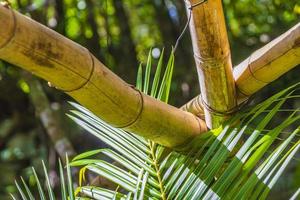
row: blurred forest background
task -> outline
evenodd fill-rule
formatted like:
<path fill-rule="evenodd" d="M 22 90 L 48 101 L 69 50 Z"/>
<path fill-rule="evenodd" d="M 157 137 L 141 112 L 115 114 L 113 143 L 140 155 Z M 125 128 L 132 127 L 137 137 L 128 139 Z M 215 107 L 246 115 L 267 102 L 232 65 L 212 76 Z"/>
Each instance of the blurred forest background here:
<path fill-rule="evenodd" d="M 168 54 L 187 21 L 184 0 L 11 0 L 12 7 L 62 34 L 87 48 L 113 71 L 129 83 L 134 84 L 138 66 L 141 61 L 145 63 L 150 48 L 152 48 L 152 55 L 156 60 L 163 49 Z M 41 159 L 47 161 L 53 182 L 57 181 L 55 170 L 57 157 L 67 151 L 71 156 L 89 149 L 100 148 L 103 144 L 99 143 L 68 119 L 65 114 L 70 108 L 68 101 L 73 100 L 63 93 L 53 88 L 44 81 L 38 79 L 14 66 L 0 61 L 0 199 L 5 199 L 6 194 L 15 192 L 14 180 L 20 176 L 33 181 L 30 165 L 41 169 Z M 223 0 L 234 65 L 246 58 L 254 51 L 287 30 L 300 21 L 300 2 L 296 0 Z M 199 93 L 199 87 L 189 34 L 187 31 L 178 47 L 175 57 L 175 68 L 170 103 L 176 106 L 181 106 Z M 295 191 L 300 184 L 300 159 L 295 158 L 295 160 L 272 194 L 272 199 L 282 199 Z M 254 96 L 257 101 L 264 99 L 279 90 L 299 81 L 300 70 L 299 66 Z M 300 101 L 290 103 L 290 108 L 299 109 Z"/>

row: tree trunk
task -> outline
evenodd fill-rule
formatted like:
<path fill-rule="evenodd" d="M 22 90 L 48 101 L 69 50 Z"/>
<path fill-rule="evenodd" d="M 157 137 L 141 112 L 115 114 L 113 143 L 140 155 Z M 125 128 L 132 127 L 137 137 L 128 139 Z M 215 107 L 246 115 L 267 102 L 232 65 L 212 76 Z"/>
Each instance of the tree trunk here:
<path fill-rule="evenodd" d="M 156 1 L 150 0 L 148 2 L 153 5 L 154 10 L 155 8 L 155 13 L 156 21 L 160 30 L 162 37 L 162 41 L 164 44 L 166 48 L 171 48 L 174 44 L 177 38 L 180 33 L 178 29 L 173 23 L 168 14 L 168 10 L 165 4 L 164 0 L 160 1 Z"/>
<path fill-rule="evenodd" d="M 100 37 L 98 33 L 98 25 L 96 21 L 94 20 L 96 19 L 95 15 L 94 4 L 92 0 L 90 0 L 86 2 L 87 4 L 88 15 L 87 16 L 87 22 L 90 26 L 93 33 L 93 36 L 89 39 L 87 39 L 87 44 L 90 51 L 99 59 L 104 60 L 104 55 L 102 52 L 100 44 Z"/>
<path fill-rule="evenodd" d="M 63 0 L 55 0 L 55 17 L 57 21 L 57 25 L 55 29 L 55 30 L 63 35 L 65 35 L 65 28 L 66 24 L 65 15 L 65 8 Z"/>
<path fill-rule="evenodd" d="M 70 158 L 76 155 L 76 153 L 71 143 L 68 138 L 67 138 L 62 126 L 58 120 L 57 114 L 51 107 L 47 97 L 42 88 L 42 86 L 39 81 L 30 74 L 27 73 L 23 75 L 30 88 L 30 92 L 29 96 L 35 108 L 36 114 L 40 119 L 53 144 L 56 151 L 65 164 L 65 158 L 66 152 Z"/>
<path fill-rule="evenodd" d="M 169 13 L 166 0 L 158 1 L 148 0 L 149 4 L 153 5 L 155 12 L 156 21 L 160 30 L 164 46 L 167 53 L 172 50 L 179 36 L 187 21 L 186 16 L 184 16 L 185 10 L 184 5 L 182 1 L 178 1 L 176 5 L 178 17 L 178 22 L 173 19 L 172 18 Z M 180 42 L 176 50 L 175 55 L 175 61 L 176 69 L 173 74 L 174 78 L 180 83 L 186 83 L 186 82 L 190 83 L 193 81 L 197 81 L 197 77 L 193 77 L 194 73 L 187 74 L 187 70 L 191 72 L 191 69 L 195 70 L 195 64 L 192 59 L 192 50 L 190 47 L 191 42 L 189 34 L 185 34 L 183 38 L 181 38 Z M 189 99 L 190 90 L 189 89 L 186 91 L 181 91 L 184 93 L 181 97 L 174 100 L 174 104 L 179 105 L 183 104 L 185 102 Z M 198 89 L 194 88 L 193 87 L 193 91 L 197 91 L 198 94 Z M 182 7 L 180 11 L 180 6 Z M 177 88 L 180 90 L 180 87 Z"/>
<path fill-rule="evenodd" d="M 137 69 L 138 63 L 137 56 L 136 58 L 137 52 L 136 54 L 135 44 L 132 38 L 131 31 L 129 23 L 129 20 L 125 9 L 122 0 L 112 0 L 115 10 L 115 15 L 117 19 L 118 25 L 120 29 L 120 43 L 119 48 L 116 49 L 114 56 L 115 57 L 118 64 L 118 65 L 122 65 L 125 66 L 121 69 L 125 70 L 120 73 L 126 75 L 125 80 L 135 80 L 135 69 Z"/>
<path fill-rule="evenodd" d="M 0 58 L 21 67 L 50 82 L 51 84 L 64 91 L 104 120 L 116 127 L 139 134 L 160 144 L 170 147 L 175 147 L 189 141 L 189 139 L 196 136 L 207 130 L 204 122 L 192 114 L 173 107 L 141 93 L 114 74 L 84 48 L 42 25 L 10 9 L 0 6 L 0 27 L 7 27 L 4 29 L 0 29 Z"/>
<path fill-rule="evenodd" d="M 219 126 L 236 107 L 235 86 L 232 72 L 232 68 L 230 50 L 221 0 L 208 0 L 207 2 L 197 5 L 200 0 L 189 0 L 186 5 L 188 14 L 189 16 L 191 11 L 190 31 L 192 40 L 194 54 L 197 67 L 201 91 L 201 101 L 204 106 L 204 110 L 206 123 L 209 128 L 214 128 Z"/>

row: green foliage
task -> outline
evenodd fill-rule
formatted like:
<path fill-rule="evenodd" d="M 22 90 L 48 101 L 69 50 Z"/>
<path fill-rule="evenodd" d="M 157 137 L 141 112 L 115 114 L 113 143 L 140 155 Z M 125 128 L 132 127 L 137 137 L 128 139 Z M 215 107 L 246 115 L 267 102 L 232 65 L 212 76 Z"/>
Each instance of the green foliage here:
<path fill-rule="evenodd" d="M 134 61 L 136 57 L 144 62 L 148 61 L 145 49 L 152 47 L 166 47 L 166 52 L 170 51 L 169 47 L 174 44 L 179 34 L 186 22 L 186 14 L 183 1 L 173 0 L 145 0 L 129 1 L 111 0 L 103 1 L 81 0 L 55 0 L 51 1 L 39 0 L 10 0 L 14 8 L 38 20 L 42 23 L 88 48 L 98 58 L 116 73 L 131 83 L 135 82 L 134 69 L 137 65 Z M 15 193 L 16 189 L 12 184 L 15 177 L 21 175 L 32 180 L 33 175 L 28 172 L 28 165 L 37 166 L 41 158 L 46 159 L 52 145 L 50 144 L 45 131 L 41 131 L 39 122 L 36 118 L 32 109 L 33 104 L 28 103 L 27 95 L 23 93 L 28 91 L 21 81 L 22 77 L 19 69 L 6 63 L 0 61 L 0 111 L 0 170 L 4 172 L 0 180 L 0 194 L 1 200 L 8 193 Z M 224 0 L 224 8 L 234 64 L 249 56 L 253 51 L 299 22 L 300 8 L 299 0 L 245 0 L 241 1 L 235 0 Z M 173 105 L 180 106 L 199 93 L 198 80 L 196 74 L 189 35 L 186 33 L 177 50 L 176 63 L 177 67 L 174 72 L 174 80 L 171 87 L 172 97 L 169 102 Z M 292 162 L 298 166 L 297 174 L 292 170 L 281 180 L 274 195 L 278 199 L 286 198 L 293 189 L 292 185 L 297 188 L 299 184 L 300 168 L 299 162 Z M 261 92 L 257 94 L 255 99 L 262 99 L 298 80 L 299 80 L 299 68 L 290 72 L 274 84 L 270 85 Z M 73 134 L 67 136 L 76 144 L 81 143 L 78 149 L 95 148 L 96 144 L 82 137 L 81 130 L 71 124 L 67 124 L 68 132 Z M 45 86 L 49 100 L 59 103 L 63 110 L 69 110 L 65 103 L 65 95 Z M 127 18 L 116 15 L 118 8 L 112 3 L 118 1 L 125 9 Z M 284 120 L 285 116 L 282 111 L 274 117 L 273 122 Z M 300 104 L 295 100 L 289 103 L 289 108 L 297 108 Z M 127 32 L 121 31 L 120 25 L 128 23 Z M 136 51 L 132 51 L 126 46 L 132 42 Z M 15 113 L 21 120 L 15 122 L 14 117 Z M 262 117 L 258 116 L 256 120 L 260 121 Z M 95 20 L 96 27 L 91 26 Z M 132 41 L 127 39 L 132 37 Z M 36 173 L 40 173 L 39 168 Z"/>
<path fill-rule="evenodd" d="M 75 196 L 73 190 L 73 184 L 71 175 L 71 171 L 68 159 L 68 157 L 66 154 L 66 175 L 65 174 L 64 171 L 61 161 L 59 159 L 59 166 L 60 182 L 61 186 L 60 191 L 61 189 L 61 195 L 60 199 L 65 200 L 74 200 Z M 36 186 L 38 190 L 38 199 L 44 200 L 48 199 L 51 200 L 55 200 L 56 198 L 51 184 L 50 181 L 46 167 L 44 162 L 42 160 L 42 163 L 44 174 L 46 181 L 45 186 L 46 184 L 47 192 L 44 191 L 43 186 L 40 181 L 40 179 L 37 174 L 34 168 L 32 168 L 33 173 L 34 175 L 34 179 L 36 183 Z M 23 179 L 21 176 L 23 187 L 19 185 L 17 181 L 15 181 L 15 183 L 21 197 L 21 199 L 25 200 L 29 199 L 30 200 L 34 200 L 35 198 L 34 192 L 33 192 Z M 67 187 L 66 189 L 65 176 L 67 177 Z M 11 194 L 12 199 L 19 199 L 17 198 L 16 198 Z M 48 195 L 47 197 L 46 192 Z"/>
<path fill-rule="evenodd" d="M 202 134 L 190 142 L 184 152 L 172 151 L 141 137 L 110 126 L 85 108 L 75 103 L 70 103 L 77 109 L 71 111 L 70 117 L 82 127 L 102 141 L 109 145 L 112 149 L 105 148 L 86 152 L 75 157 L 69 165 L 76 167 L 81 166 L 79 181 L 79 186 L 76 193 L 78 198 L 107 199 L 265 199 L 281 175 L 300 147 L 299 133 L 300 127 L 298 127 L 283 140 L 279 142 L 280 133 L 295 124 L 299 124 L 300 116 L 297 111 L 291 112 L 283 122 L 266 131 L 274 116 L 279 113 L 287 100 L 300 97 L 295 92 L 300 84 L 296 84 L 282 91 L 261 103 L 238 113 L 220 128 L 211 131 L 204 142 Z M 142 78 L 143 70 L 141 65 L 138 72 L 137 83 L 137 88 L 165 102 L 168 101 L 174 63 L 174 55 L 171 55 L 163 77 L 160 79 L 161 63 L 157 68 L 150 92 L 149 92 L 151 65 L 150 58 L 146 65 L 144 83 Z M 114 189 L 90 185 L 85 185 L 86 173 L 92 173 L 103 177 L 117 185 Z M 17 185 L 21 195 L 25 199 L 25 192 Z M 48 187 L 49 198 L 52 199 L 52 188 Z M 68 194 L 72 194 L 71 180 L 68 181 L 70 190 Z M 63 195 L 67 193 L 62 180 Z M 114 161 L 109 163 L 103 156 Z M 72 177 L 68 172 L 68 180 Z M 49 181 L 45 182 L 49 186 Z"/>
<path fill-rule="evenodd" d="M 111 199 L 117 196 L 124 199 L 132 197 L 136 199 L 216 199 L 223 198 L 227 199 L 260 198 L 264 199 L 272 188 L 287 165 L 300 147 L 300 140 L 291 143 L 299 131 L 299 127 L 273 149 L 273 145 L 281 132 L 292 124 L 299 122 L 300 116 L 294 111 L 284 122 L 267 132 L 263 132 L 266 126 L 272 122 L 272 118 L 279 112 L 281 107 L 299 85 L 295 85 L 281 92 L 260 104 L 244 112 L 239 113 L 224 126 L 212 131 L 212 136 L 203 144 L 199 145 L 197 138 L 191 142 L 190 151 L 182 153 L 174 151 L 169 152 L 163 147 L 145 139 L 110 126 L 81 106 L 73 103 L 79 111 L 72 111 L 72 118 L 81 126 L 113 148 L 115 150 L 104 149 L 88 152 L 80 155 L 72 161 L 71 166 L 82 166 L 84 171 L 88 170 L 116 183 L 119 191 L 114 191 L 99 187 L 88 186 L 81 186 L 80 191 L 84 194 L 97 199 Z M 167 93 L 170 83 L 170 79 L 165 77 L 171 77 L 172 67 L 171 63 L 167 68 L 158 94 Z M 101 159 L 93 158 L 99 154 L 106 155 L 120 165 L 111 164 Z M 263 120 L 253 128 L 252 123 L 260 115 L 264 115 Z M 142 80 L 140 71 L 137 84 L 141 90 L 145 89 L 140 81 Z M 168 95 L 164 97 L 158 95 L 158 98 L 167 101 Z M 264 114 L 268 108 L 273 108 L 265 116 Z M 156 97 L 157 93 L 153 91 L 152 95 Z M 150 66 L 148 61 L 146 73 Z M 84 173 L 82 173 L 80 179 L 83 179 Z M 273 153 L 268 155 L 271 148 Z M 172 56 L 168 62 L 172 63 Z M 242 143 L 244 137 L 248 138 Z M 93 195 L 95 191 L 97 198 Z"/>

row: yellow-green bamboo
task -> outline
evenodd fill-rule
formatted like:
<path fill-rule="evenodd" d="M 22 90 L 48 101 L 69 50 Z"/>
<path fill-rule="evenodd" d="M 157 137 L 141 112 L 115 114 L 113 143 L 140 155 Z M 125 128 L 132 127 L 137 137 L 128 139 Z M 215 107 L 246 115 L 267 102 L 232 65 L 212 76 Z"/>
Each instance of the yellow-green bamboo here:
<path fill-rule="evenodd" d="M 245 96 L 247 97 L 253 94 L 265 86 L 290 70 L 300 64 L 300 23 L 299 23 L 263 47 L 253 53 L 245 60 L 234 68 L 234 75 L 236 84 L 239 91 L 239 99 L 243 99 Z"/>
<path fill-rule="evenodd" d="M 114 126 L 141 135 L 158 143 L 170 147 L 175 147 L 183 144 L 187 142 L 192 138 L 207 130 L 205 123 L 194 115 L 159 101 L 140 92 L 125 82 L 107 68 L 99 61 L 86 49 L 59 34 L 21 14 L 3 6 L 0 6 L 0 58 L 20 67 L 48 81 L 57 88 L 64 91 L 104 120 Z"/>
<path fill-rule="evenodd" d="M 209 0 L 199 5 L 199 0 L 188 0 L 186 4 L 188 14 L 189 16 L 191 11 L 190 30 L 192 41 L 195 60 L 196 62 L 201 92 L 201 102 L 204 106 L 205 119 L 208 127 L 213 128 L 218 127 L 226 118 L 236 106 L 235 86 L 232 71 L 232 67 L 230 50 L 221 0 Z M 197 102 L 193 106 L 199 107 Z"/>
<path fill-rule="evenodd" d="M 262 88 L 268 84 L 300 64 L 300 22 L 286 32 L 275 39 L 260 49 L 251 54 L 248 58 L 234 68 L 234 77 L 236 84 L 238 93 L 237 96 L 238 102 L 242 102 L 249 96 L 255 93 Z M 188 111 L 196 115 L 203 115 L 203 110 L 202 105 L 198 103 L 201 96 L 197 96 L 189 102 L 182 107 L 183 110 Z"/>

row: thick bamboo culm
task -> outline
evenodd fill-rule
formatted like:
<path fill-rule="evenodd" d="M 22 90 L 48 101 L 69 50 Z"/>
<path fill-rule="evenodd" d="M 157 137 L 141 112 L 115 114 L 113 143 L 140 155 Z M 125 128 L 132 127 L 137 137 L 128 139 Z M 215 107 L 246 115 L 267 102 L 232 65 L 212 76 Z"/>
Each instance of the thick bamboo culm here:
<path fill-rule="evenodd" d="M 209 128 L 213 128 L 217 127 L 227 118 L 231 111 L 235 109 L 236 105 L 235 85 L 232 72 L 232 68 L 230 50 L 221 0 L 207 0 L 206 2 L 199 5 L 199 0 L 188 0 L 186 4 L 188 14 L 189 16 L 191 11 L 190 30 L 192 40 L 194 55 L 196 63 L 200 85 L 201 93 L 201 103 L 205 104 L 204 109 L 206 123 Z M 197 102 L 193 105 L 197 107 L 198 103 Z"/>
<path fill-rule="evenodd" d="M 204 122 L 192 114 L 166 104 L 139 92 L 133 87 L 129 85 L 108 69 L 99 61 L 86 49 L 57 33 L 23 15 L 8 8 L 0 6 L 0 58 L 6 61 L 22 68 L 48 81 L 55 87 L 65 92 L 71 96 L 84 106 L 109 123 L 116 127 L 139 134 L 160 144 L 170 147 L 175 147 L 189 141 L 191 138 L 196 136 L 207 130 Z"/>
<path fill-rule="evenodd" d="M 260 49 L 256 51 L 241 63 L 234 68 L 234 78 L 236 83 L 237 91 L 237 96 L 238 102 L 243 102 L 246 98 L 255 93 L 262 88 L 268 84 L 300 64 L 300 22 L 286 32 L 275 39 Z M 180 108 L 187 111 L 199 116 L 203 115 L 203 107 L 200 101 L 200 96 L 199 95 Z"/>
<path fill-rule="evenodd" d="M 298 24 L 260 49 L 251 54 L 245 61 L 238 65 L 234 69 L 234 75 L 237 87 L 240 93 L 239 98 L 243 98 L 243 96 L 249 96 L 253 94 L 262 88 L 269 83 L 273 81 L 299 64 L 300 64 L 300 22 Z"/>

